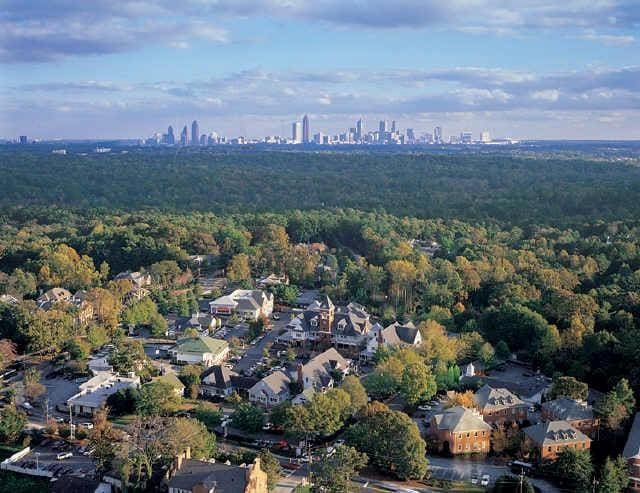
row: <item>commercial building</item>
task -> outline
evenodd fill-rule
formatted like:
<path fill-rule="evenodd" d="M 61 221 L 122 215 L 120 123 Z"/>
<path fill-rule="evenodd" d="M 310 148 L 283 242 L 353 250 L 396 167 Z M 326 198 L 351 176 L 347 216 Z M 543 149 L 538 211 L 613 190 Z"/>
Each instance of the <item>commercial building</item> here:
<path fill-rule="evenodd" d="M 197 121 L 195 119 L 192 123 L 191 128 L 191 145 L 197 146 L 200 142 L 199 126 Z"/>
<path fill-rule="evenodd" d="M 523 430 L 525 435 L 525 442 L 537 452 L 537 457 L 541 460 L 555 460 L 564 448 L 573 448 L 579 450 L 586 450 L 590 449 L 591 439 L 565 421 L 552 421 L 550 422 L 544 422 L 528 427 Z"/>
<path fill-rule="evenodd" d="M 172 360 L 178 364 L 201 364 L 207 367 L 214 365 L 220 364 L 227 359 L 229 352 L 229 346 L 226 341 L 205 336 L 199 336 L 197 337 L 190 337 L 179 340 L 168 352 Z"/>
<path fill-rule="evenodd" d="M 581 400 L 572 399 L 567 397 L 563 397 L 545 402 L 541 405 L 542 411 L 542 417 L 546 420 L 550 421 L 559 420 L 566 421 L 575 428 L 592 437 L 598 426 L 599 421 L 594 415 L 593 407 L 586 402 Z"/>
<path fill-rule="evenodd" d="M 523 401 L 513 393 L 505 388 L 494 388 L 488 385 L 484 385 L 475 393 L 474 398 L 478 409 L 487 423 L 494 424 L 521 423 L 527 419 L 529 405 Z"/>
<path fill-rule="evenodd" d="M 308 115 L 305 114 L 302 121 L 302 140 L 305 144 L 310 142 L 310 125 Z"/>
<path fill-rule="evenodd" d="M 301 143 L 302 141 L 302 126 L 301 122 L 294 122 L 292 125 L 292 143 L 297 144 Z"/>
<path fill-rule="evenodd" d="M 274 297 L 272 293 L 267 292 L 260 290 L 235 290 L 230 294 L 219 298 L 209 303 L 211 314 L 216 315 L 229 316 L 233 314 L 238 314 L 242 319 L 256 321 L 260 316 L 268 317 L 272 315 L 274 304 Z"/>
<path fill-rule="evenodd" d="M 133 375 L 126 377 L 122 377 L 114 373 L 106 372 L 99 372 L 92 378 L 79 386 L 79 392 L 71 397 L 67 401 L 67 405 L 72 411 L 73 415 L 79 415 L 92 416 L 99 409 L 105 406 L 109 396 L 123 389 L 138 387 L 140 383 L 140 378 Z"/>
<path fill-rule="evenodd" d="M 450 453 L 454 455 L 477 453 L 489 453 L 492 427 L 483 420 L 481 415 L 477 411 L 458 406 L 446 410 L 442 413 L 434 415 L 431 420 L 430 433 L 432 438 L 438 445 L 440 451 L 446 454 Z"/>

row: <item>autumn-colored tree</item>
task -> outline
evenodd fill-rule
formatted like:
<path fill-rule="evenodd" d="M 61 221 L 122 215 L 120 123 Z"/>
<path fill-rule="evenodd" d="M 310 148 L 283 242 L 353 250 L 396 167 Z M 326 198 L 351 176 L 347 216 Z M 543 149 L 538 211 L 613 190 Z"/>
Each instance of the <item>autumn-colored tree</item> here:
<path fill-rule="evenodd" d="M 244 252 L 233 256 L 230 261 L 226 271 L 227 277 L 230 281 L 234 282 L 247 281 L 251 279 L 251 271 L 249 262 L 249 258 Z"/>
<path fill-rule="evenodd" d="M 463 392 L 454 392 L 450 394 L 447 403 L 449 407 L 461 406 L 467 408 L 472 409 L 476 407 L 475 395 L 473 391 L 468 390 Z"/>

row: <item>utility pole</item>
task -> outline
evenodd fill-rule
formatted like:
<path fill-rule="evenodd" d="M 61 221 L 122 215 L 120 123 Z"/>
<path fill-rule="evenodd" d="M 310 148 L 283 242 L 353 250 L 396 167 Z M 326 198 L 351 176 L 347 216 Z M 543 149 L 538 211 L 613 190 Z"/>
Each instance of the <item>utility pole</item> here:
<path fill-rule="evenodd" d="M 45 400 L 45 425 L 48 424 L 49 420 L 49 400 L 48 395 L 47 398 Z"/>
<path fill-rule="evenodd" d="M 69 415 L 70 435 L 70 439 L 73 440 L 74 440 L 74 427 L 72 419 L 72 406 L 69 406 Z"/>

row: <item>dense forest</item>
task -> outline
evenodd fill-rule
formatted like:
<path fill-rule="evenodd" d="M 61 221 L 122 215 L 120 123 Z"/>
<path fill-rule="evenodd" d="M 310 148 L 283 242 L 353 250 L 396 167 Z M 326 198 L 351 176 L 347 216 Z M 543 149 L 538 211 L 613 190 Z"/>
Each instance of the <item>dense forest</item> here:
<path fill-rule="evenodd" d="M 218 213 L 285 211 L 294 209 L 351 208 L 424 218 L 446 218 L 514 225 L 542 224 L 552 226 L 572 226 L 601 219 L 610 221 L 635 219 L 639 214 L 640 168 L 623 162 L 607 163 L 587 156 L 570 158 L 545 153 L 537 158 L 499 153 L 436 154 L 423 151 L 405 152 L 293 152 L 289 151 L 190 149 L 149 149 L 99 154 L 91 153 L 56 155 L 40 152 L 17 151 L 7 148 L 0 151 L 1 186 L 0 206 L 35 205 L 90 209 L 102 208 L 132 211 L 151 208 L 169 211 L 212 211 Z"/>

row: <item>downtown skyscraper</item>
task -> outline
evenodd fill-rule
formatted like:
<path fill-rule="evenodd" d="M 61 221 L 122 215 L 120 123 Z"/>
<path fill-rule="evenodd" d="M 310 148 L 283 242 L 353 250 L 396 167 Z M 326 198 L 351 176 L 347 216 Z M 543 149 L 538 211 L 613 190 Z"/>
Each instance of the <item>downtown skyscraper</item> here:
<path fill-rule="evenodd" d="M 310 142 L 310 128 L 308 115 L 305 114 L 302 121 L 302 142 L 306 144 Z"/>
<path fill-rule="evenodd" d="M 199 126 L 197 120 L 193 120 L 191 128 L 192 128 L 191 135 L 191 144 L 196 146 L 200 144 Z"/>
<path fill-rule="evenodd" d="M 301 122 L 297 121 L 292 124 L 292 141 L 294 144 L 298 144 L 302 142 L 302 126 Z"/>

